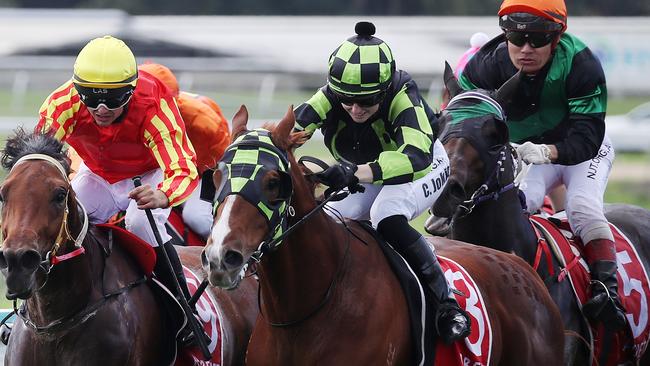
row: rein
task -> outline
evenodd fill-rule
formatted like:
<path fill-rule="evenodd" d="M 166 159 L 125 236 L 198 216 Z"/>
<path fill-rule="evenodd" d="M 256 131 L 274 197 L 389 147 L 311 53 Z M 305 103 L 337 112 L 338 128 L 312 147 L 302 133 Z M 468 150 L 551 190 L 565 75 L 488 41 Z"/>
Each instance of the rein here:
<path fill-rule="evenodd" d="M 469 199 L 462 202 L 458 207 L 451 220 L 464 217 L 470 214 L 477 205 L 489 200 L 498 200 L 500 195 L 518 186 L 514 181 L 509 183 L 502 187 L 500 183 L 501 174 L 504 170 L 504 164 L 507 160 L 506 151 L 510 149 L 511 153 L 515 151 L 513 147 L 507 144 L 500 149 L 498 158 L 495 163 L 496 165 L 489 176 L 479 188 L 475 190 Z M 490 186 L 495 186 L 495 190 L 490 190 Z"/>
<path fill-rule="evenodd" d="M 267 319 L 262 312 L 261 303 L 261 287 L 258 285 L 258 307 L 260 316 L 266 320 L 268 324 L 274 327 L 288 327 L 296 325 L 310 318 L 320 311 L 330 299 L 336 288 L 338 281 L 342 275 L 345 262 L 349 256 L 351 244 L 350 238 L 351 232 L 345 221 L 340 221 L 345 225 L 347 233 L 346 248 L 342 259 L 322 299 L 316 307 L 305 315 L 295 320 L 280 322 L 273 322 Z M 310 212 L 310 214 L 319 209 L 319 206 Z M 329 197 L 335 196 L 333 195 Z"/>

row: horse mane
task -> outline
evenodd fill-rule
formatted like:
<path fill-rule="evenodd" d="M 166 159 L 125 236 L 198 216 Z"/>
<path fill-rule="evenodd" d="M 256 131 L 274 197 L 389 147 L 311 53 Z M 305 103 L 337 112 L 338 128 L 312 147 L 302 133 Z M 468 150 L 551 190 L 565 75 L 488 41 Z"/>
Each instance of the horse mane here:
<path fill-rule="evenodd" d="M 70 174 L 70 161 L 64 149 L 64 144 L 49 134 L 44 134 L 39 132 L 27 133 L 23 128 L 19 128 L 14 131 L 14 136 L 7 139 L 5 147 L 2 151 L 2 156 L 0 160 L 2 167 L 6 170 L 11 170 L 15 163 L 22 157 L 29 154 L 42 154 L 47 155 L 55 159 L 63 165 L 66 173 Z"/>

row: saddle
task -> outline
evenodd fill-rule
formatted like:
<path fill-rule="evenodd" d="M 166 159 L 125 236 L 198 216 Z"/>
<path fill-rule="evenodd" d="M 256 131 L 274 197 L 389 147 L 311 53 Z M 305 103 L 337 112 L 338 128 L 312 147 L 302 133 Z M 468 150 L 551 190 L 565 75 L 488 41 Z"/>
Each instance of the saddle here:
<path fill-rule="evenodd" d="M 469 313 L 472 324 L 471 333 L 465 340 L 448 345 L 437 339 L 433 320 L 435 316 L 434 310 L 425 299 L 425 292 L 422 285 L 403 257 L 388 243 L 381 236 L 367 221 L 356 221 L 361 227 L 373 235 L 387 259 L 403 290 L 409 310 L 409 314 L 414 345 L 415 365 L 427 365 L 464 366 L 468 364 L 477 365 L 487 365 L 489 361 L 493 336 L 489 318 L 480 290 L 469 275 L 461 265 L 448 258 L 438 256 L 439 261 L 456 299 L 460 306 Z M 468 298 L 477 299 L 476 303 L 470 304 Z"/>
<path fill-rule="evenodd" d="M 601 324 L 590 324 L 592 349 L 595 351 L 592 357 L 594 361 L 601 358 L 603 351 L 609 351 L 606 364 L 613 365 L 632 360 L 639 361 L 640 357 L 645 351 L 650 335 L 650 323 L 646 314 L 650 292 L 650 281 L 634 246 L 617 227 L 610 223 L 610 227 L 614 236 L 618 266 L 618 294 L 626 314 L 628 326 L 617 333 L 608 335 Z M 553 273 L 550 255 L 545 256 L 553 278 L 559 282 L 566 279 L 570 281 L 573 292 L 580 307 L 590 299 L 590 279 L 589 268 L 583 256 L 584 245 L 579 238 L 573 234 L 564 211 L 551 216 L 531 215 L 530 220 L 538 236 L 539 249 L 547 245 L 560 264 L 559 273 Z M 585 317 L 584 322 L 589 323 Z"/>

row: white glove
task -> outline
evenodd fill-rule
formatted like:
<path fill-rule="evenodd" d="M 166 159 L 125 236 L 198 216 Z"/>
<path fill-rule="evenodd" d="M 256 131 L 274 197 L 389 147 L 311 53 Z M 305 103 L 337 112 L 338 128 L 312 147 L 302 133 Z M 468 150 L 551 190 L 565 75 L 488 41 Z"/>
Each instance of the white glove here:
<path fill-rule="evenodd" d="M 531 142 L 525 142 L 517 148 L 517 152 L 523 161 L 528 164 L 547 164 L 551 163 L 550 156 L 550 149 L 547 145 L 543 144 L 535 144 Z"/>

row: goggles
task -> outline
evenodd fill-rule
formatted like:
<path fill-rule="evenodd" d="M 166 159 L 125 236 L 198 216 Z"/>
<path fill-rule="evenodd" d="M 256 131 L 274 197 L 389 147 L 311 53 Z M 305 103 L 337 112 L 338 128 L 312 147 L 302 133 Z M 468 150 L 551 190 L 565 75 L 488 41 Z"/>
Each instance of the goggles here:
<path fill-rule="evenodd" d="M 124 87 L 111 89 L 86 87 L 80 86 L 75 84 L 75 88 L 80 96 L 81 100 L 87 108 L 93 110 L 97 109 L 102 105 L 109 110 L 115 110 L 123 107 L 128 104 L 134 92 L 134 87 L 129 85 Z"/>
<path fill-rule="evenodd" d="M 533 48 L 538 48 L 543 47 L 547 45 L 553 41 L 558 34 L 555 32 L 528 32 L 510 31 L 506 31 L 505 36 L 508 41 L 509 42 L 518 47 L 523 47 L 527 43 Z"/>
<path fill-rule="evenodd" d="M 386 95 L 386 92 L 380 92 L 369 95 L 364 95 L 360 96 L 354 95 L 346 95 L 335 93 L 336 96 L 339 102 L 347 106 L 351 106 L 356 103 L 359 107 L 365 108 L 370 107 L 378 104 L 382 102 Z"/>

